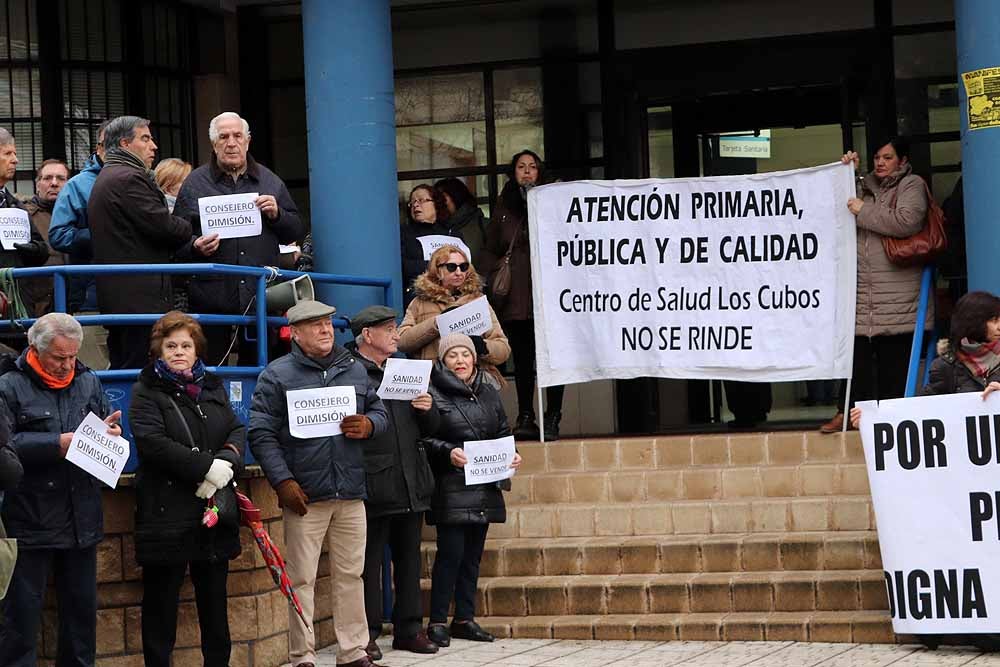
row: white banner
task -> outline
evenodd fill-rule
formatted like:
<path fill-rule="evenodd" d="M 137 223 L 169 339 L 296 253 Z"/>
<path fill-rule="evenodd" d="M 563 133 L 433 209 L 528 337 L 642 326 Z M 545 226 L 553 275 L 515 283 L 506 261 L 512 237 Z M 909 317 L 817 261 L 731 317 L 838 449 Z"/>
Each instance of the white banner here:
<path fill-rule="evenodd" d="M 531 189 L 528 198 L 538 383 L 547 386 L 606 378 L 658 377 L 779 381 L 849 377 L 853 355 L 856 284 L 856 224 L 845 203 L 856 194 L 851 167 L 839 163 L 809 169 L 744 176 L 659 180 L 588 181 L 552 184 Z"/>
<path fill-rule="evenodd" d="M 202 235 L 218 234 L 220 239 L 259 236 L 262 232 L 262 221 L 260 209 L 256 206 L 255 201 L 259 197 L 258 193 L 239 194 L 202 197 L 198 199 Z"/>
<path fill-rule="evenodd" d="M 129 457 L 129 441 L 119 436 L 113 436 L 107 433 L 108 427 L 100 417 L 90 412 L 73 434 L 72 441 L 66 455 L 66 459 L 114 489 Z"/>
<path fill-rule="evenodd" d="M 454 333 L 463 333 L 470 336 L 475 335 L 481 336 L 490 331 L 493 325 L 490 307 L 486 297 L 482 296 L 447 312 L 441 314 L 436 317 L 436 323 L 441 337 Z"/>
<path fill-rule="evenodd" d="M 1000 633 L 1000 485 L 1000 396 L 994 394 L 984 402 L 978 392 L 949 395 L 857 403 L 862 410 L 861 432 L 878 529 L 878 534 L 894 632 L 907 634 Z"/>
<path fill-rule="evenodd" d="M 30 219 L 26 210 L 11 207 L 0 209 L 0 246 L 4 250 L 13 250 L 15 243 L 30 243 Z"/>
<path fill-rule="evenodd" d="M 467 245 L 459 238 L 447 235 L 427 235 L 418 238 L 423 250 L 424 260 L 429 260 L 433 252 L 444 245 L 453 245 L 461 249 L 471 263 L 471 252 Z"/>
<path fill-rule="evenodd" d="M 462 445 L 467 458 L 467 462 L 464 468 L 466 485 L 490 483 L 513 477 L 515 470 L 510 467 L 515 453 L 515 442 L 512 436 L 491 440 L 469 441 Z"/>
<path fill-rule="evenodd" d="M 382 381 L 376 395 L 385 400 L 412 400 L 417 396 L 427 392 L 433 363 L 429 360 L 412 360 L 396 358 L 388 358 L 386 362 Z"/>
<path fill-rule="evenodd" d="M 291 436 L 303 439 L 331 436 L 341 434 L 341 423 L 344 417 L 356 413 L 356 395 L 354 386 L 336 386 L 288 391 L 286 395 L 289 429 Z"/>

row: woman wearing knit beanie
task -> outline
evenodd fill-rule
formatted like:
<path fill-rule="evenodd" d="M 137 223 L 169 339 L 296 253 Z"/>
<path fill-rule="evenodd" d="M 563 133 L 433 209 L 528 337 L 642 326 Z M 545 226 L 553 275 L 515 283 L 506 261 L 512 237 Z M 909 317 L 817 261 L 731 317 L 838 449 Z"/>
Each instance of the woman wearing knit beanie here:
<path fill-rule="evenodd" d="M 435 365 L 429 390 L 441 413 L 441 424 L 434 438 L 424 439 L 436 479 L 435 490 L 426 521 L 437 528 L 437 551 L 432 571 L 431 605 L 427 636 L 440 646 L 449 646 L 451 637 L 489 642 L 495 638 L 475 622 L 475 601 L 480 564 L 489 524 L 506 522 L 506 512 L 501 486 L 509 490 L 509 482 L 466 485 L 463 468 L 467 461 L 464 450 L 464 442 L 501 438 L 511 434 L 499 393 L 477 370 L 477 352 L 475 343 L 465 334 L 449 334 L 441 339 L 438 348 L 439 362 Z M 446 625 L 448 609 L 453 598 L 455 603 L 454 617 L 449 629 Z M 516 453 L 511 467 L 518 467 L 522 459 Z"/>

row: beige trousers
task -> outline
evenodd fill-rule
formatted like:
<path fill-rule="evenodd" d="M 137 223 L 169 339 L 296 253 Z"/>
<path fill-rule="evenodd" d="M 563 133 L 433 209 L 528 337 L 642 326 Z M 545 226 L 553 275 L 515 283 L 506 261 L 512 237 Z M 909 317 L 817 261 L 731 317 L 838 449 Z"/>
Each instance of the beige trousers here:
<path fill-rule="evenodd" d="M 333 581 L 333 603 L 334 629 L 338 643 L 336 660 L 339 665 L 363 658 L 369 640 L 362 577 L 366 540 L 366 515 L 363 500 L 328 500 L 309 504 L 307 515 L 300 516 L 286 508 L 283 512 L 287 572 L 307 619 L 313 620 L 317 572 L 324 539 L 328 540 L 331 573 Z M 289 660 L 293 666 L 306 662 L 316 663 L 315 635 L 302 621 L 291 606 L 289 612 Z"/>

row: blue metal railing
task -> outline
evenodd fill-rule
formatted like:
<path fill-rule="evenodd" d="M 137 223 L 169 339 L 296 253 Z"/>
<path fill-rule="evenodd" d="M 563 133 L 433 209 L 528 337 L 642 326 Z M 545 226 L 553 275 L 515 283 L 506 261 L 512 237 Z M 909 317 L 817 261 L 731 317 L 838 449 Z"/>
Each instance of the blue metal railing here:
<path fill-rule="evenodd" d="M 916 395 L 920 361 L 921 361 L 921 351 L 924 347 L 924 337 L 925 321 L 929 306 L 934 278 L 934 266 L 928 265 L 923 269 L 917 313 L 911 349 L 904 397 L 911 397 Z M 927 342 L 925 354 L 925 366 L 921 384 L 922 387 L 928 381 L 930 365 L 935 355 L 937 339 L 936 334 L 932 331 Z"/>

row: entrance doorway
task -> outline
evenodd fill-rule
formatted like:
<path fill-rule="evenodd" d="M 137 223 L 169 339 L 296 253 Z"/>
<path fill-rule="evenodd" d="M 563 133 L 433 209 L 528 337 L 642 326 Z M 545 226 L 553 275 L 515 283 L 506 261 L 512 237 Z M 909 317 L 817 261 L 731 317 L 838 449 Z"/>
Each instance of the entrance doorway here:
<path fill-rule="evenodd" d="M 847 150 L 857 147 L 865 164 L 865 125 L 845 115 L 844 92 L 835 86 L 801 91 L 782 91 L 712 96 L 708 99 L 670 104 L 647 105 L 645 112 L 645 149 L 647 177 L 654 178 L 753 174 L 801 168 L 834 162 Z M 658 432 L 725 430 L 736 416 L 768 410 L 757 429 L 810 428 L 830 418 L 836 411 L 839 380 L 761 384 L 733 383 L 719 381 L 647 379 L 630 381 L 635 386 L 623 388 L 628 395 L 644 394 L 647 415 L 656 414 L 656 424 L 646 424 L 646 429 Z"/>

